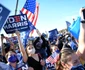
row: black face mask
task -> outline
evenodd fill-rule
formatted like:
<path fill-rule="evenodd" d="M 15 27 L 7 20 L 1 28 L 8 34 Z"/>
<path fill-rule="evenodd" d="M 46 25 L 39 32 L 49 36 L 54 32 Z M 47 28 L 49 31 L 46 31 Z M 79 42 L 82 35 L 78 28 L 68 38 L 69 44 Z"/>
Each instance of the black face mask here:
<path fill-rule="evenodd" d="M 42 43 L 38 42 L 36 45 L 36 49 L 40 49 L 42 47 Z"/>
<path fill-rule="evenodd" d="M 74 66 L 70 69 L 73 70 L 85 70 L 85 67 L 81 64 L 77 65 L 79 66 Z"/>
<path fill-rule="evenodd" d="M 40 39 L 36 44 L 36 49 L 41 49 L 43 41 Z"/>

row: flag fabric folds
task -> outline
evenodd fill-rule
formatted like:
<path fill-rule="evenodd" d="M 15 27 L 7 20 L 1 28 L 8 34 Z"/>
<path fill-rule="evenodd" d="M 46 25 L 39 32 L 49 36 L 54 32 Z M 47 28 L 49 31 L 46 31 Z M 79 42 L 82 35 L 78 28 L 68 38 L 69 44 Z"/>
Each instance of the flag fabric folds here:
<path fill-rule="evenodd" d="M 60 51 L 58 50 L 54 52 L 50 55 L 52 56 L 49 56 L 46 60 L 53 64 L 54 63 L 56 63 L 59 59 L 59 55 Z"/>
<path fill-rule="evenodd" d="M 36 0 L 26 0 L 26 2 L 24 6 L 21 11 L 23 14 L 26 14 L 29 21 L 32 22 L 34 17 L 34 14 L 36 6 Z"/>
<path fill-rule="evenodd" d="M 81 18 L 79 17 L 78 16 L 77 20 L 74 21 L 73 24 L 68 27 L 68 31 L 78 40 L 80 31 L 80 24 Z"/>
<path fill-rule="evenodd" d="M 21 31 L 21 36 L 22 42 L 24 45 L 25 48 L 28 41 L 29 35 L 32 30 L 37 29 L 35 27 L 38 16 L 38 14 L 39 6 L 37 2 L 36 4 L 36 0 L 26 0 L 26 2 L 24 6 L 21 10 L 20 12 L 23 14 L 26 14 L 29 22 L 28 25 L 29 23 L 29 27 L 30 29 L 26 31 L 22 32 Z"/>
<path fill-rule="evenodd" d="M 68 20 L 67 22 L 66 20 L 67 30 L 68 28 L 71 24 Z"/>
<path fill-rule="evenodd" d="M 34 25 L 31 24 L 31 22 L 29 22 L 29 28 L 31 29 L 20 33 L 21 37 L 21 40 L 25 48 L 26 48 L 27 42 L 28 44 L 29 36 L 30 32 L 34 29 L 36 29 Z"/>
<path fill-rule="evenodd" d="M 39 5 L 40 4 L 36 3 L 36 7 L 34 15 L 34 18 L 32 23 L 35 27 L 36 25 L 39 12 Z M 31 34 L 33 34 L 34 30 L 32 30 Z"/>
<path fill-rule="evenodd" d="M 28 20 L 35 26 L 37 21 L 39 10 L 39 4 L 35 2 L 37 1 L 35 0 L 27 0 L 24 6 L 21 11 L 22 13 L 27 15 Z"/>

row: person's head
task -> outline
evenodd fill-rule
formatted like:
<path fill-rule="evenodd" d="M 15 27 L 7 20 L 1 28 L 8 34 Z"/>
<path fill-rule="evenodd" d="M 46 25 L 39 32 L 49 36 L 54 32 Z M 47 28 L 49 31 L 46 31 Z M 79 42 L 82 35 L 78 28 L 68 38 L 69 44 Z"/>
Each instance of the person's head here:
<path fill-rule="evenodd" d="M 12 50 L 8 52 L 5 57 L 6 57 L 7 61 L 11 66 L 15 67 L 17 63 L 18 59 L 17 58 L 16 52 Z"/>
<path fill-rule="evenodd" d="M 7 54 L 9 50 L 10 52 L 10 44 L 8 43 L 3 43 L 4 49 L 5 47 L 5 51 Z"/>
<path fill-rule="evenodd" d="M 43 41 L 40 37 L 37 37 L 33 44 L 36 50 L 39 49 L 41 49 Z"/>
<path fill-rule="evenodd" d="M 68 70 L 72 68 L 74 66 L 76 66 L 80 64 L 80 62 L 79 58 L 72 49 L 68 48 L 63 48 L 61 51 L 60 57 L 62 65 L 64 66 L 62 67 L 68 68 Z"/>
<path fill-rule="evenodd" d="M 28 56 L 30 56 L 34 54 L 35 54 L 35 49 L 32 42 L 33 41 L 29 41 L 29 42 L 26 48 L 26 53 L 27 51 Z"/>
<path fill-rule="evenodd" d="M 60 51 L 61 51 L 61 50 L 63 46 L 63 42 L 61 40 L 57 40 L 56 43 L 56 45 Z"/>
<path fill-rule="evenodd" d="M 51 44 L 51 51 L 54 52 L 57 50 L 59 50 L 58 46 L 56 45 L 58 44 L 52 43 Z"/>
<path fill-rule="evenodd" d="M 3 43 L 3 44 L 5 48 L 5 52 L 8 53 L 8 51 L 13 50 L 13 45 L 12 45 L 9 43 Z"/>

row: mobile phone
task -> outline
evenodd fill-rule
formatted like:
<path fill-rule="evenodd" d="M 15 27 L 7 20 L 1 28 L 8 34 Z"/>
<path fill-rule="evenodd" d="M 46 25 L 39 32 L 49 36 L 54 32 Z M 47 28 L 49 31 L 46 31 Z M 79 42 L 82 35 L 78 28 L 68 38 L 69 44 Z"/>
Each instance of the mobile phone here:
<path fill-rule="evenodd" d="M 83 11 L 83 17 L 85 21 L 85 8 Z"/>

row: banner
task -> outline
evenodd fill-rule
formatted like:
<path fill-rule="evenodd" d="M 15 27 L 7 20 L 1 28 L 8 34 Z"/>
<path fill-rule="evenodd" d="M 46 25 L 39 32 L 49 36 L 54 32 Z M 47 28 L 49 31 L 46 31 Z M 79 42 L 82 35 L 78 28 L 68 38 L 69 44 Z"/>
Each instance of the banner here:
<path fill-rule="evenodd" d="M 21 31 L 19 32 L 24 31 L 29 29 L 29 25 L 27 17 L 25 14 L 22 14 L 18 15 L 10 16 L 7 21 L 3 28 L 4 28 L 5 32 L 8 34 L 15 33 L 16 30 Z"/>
<path fill-rule="evenodd" d="M 14 43 L 14 44 L 17 43 L 18 43 L 18 41 L 17 36 L 13 36 L 15 37 L 11 37 L 8 39 Z M 8 40 L 7 43 L 9 43 Z"/>
<path fill-rule="evenodd" d="M 3 26 L 7 18 L 10 13 L 10 10 L 5 7 L 4 6 L 0 4 L 0 31 Z"/>
<path fill-rule="evenodd" d="M 56 29 L 52 29 L 54 30 L 50 30 L 49 33 L 49 38 L 50 42 L 53 42 L 53 40 L 57 39 L 58 30 Z"/>

